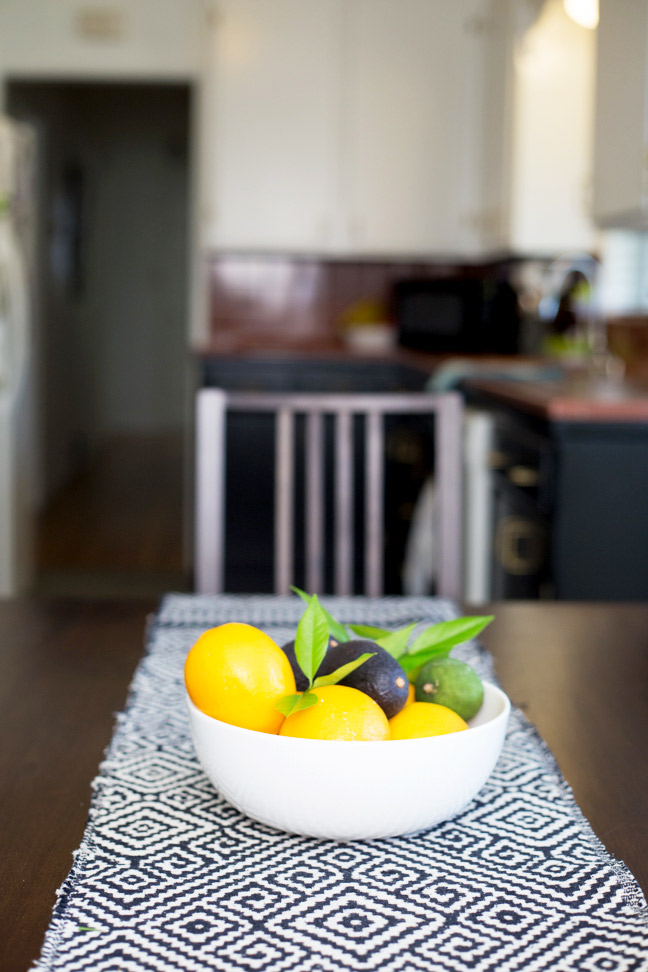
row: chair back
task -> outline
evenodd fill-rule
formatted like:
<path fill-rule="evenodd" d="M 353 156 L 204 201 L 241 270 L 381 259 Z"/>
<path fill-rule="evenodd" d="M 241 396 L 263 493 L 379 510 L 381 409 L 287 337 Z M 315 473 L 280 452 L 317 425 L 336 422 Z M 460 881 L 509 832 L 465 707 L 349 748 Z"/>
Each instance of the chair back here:
<path fill-rule="evenodd" d="M 353 592 L 355 513 L 354 455 L 354 416 L 364 416 L 364 557 L 364 594 L 377 597 L 383 593 L 385 417 L 389 415 L 429 416 L 434 425 L 436 523 L 438 558 L 436 594 L 453 598 L 461 597 L 461 463 L 462 399 L 457 392 L 434 394 L 415 393 L 345 394 L 326 393 L 260 394 L 205 388 L 197 393 L 196 442 L 195 585 L 198 592 L 219 593 L 224 590 L 225 562 L 226 431 L 227 415 L 233 412 L 269 413 L 274 416 L 275 436 L 274 465 L 274 592 L 288 594 L 293 578 L 295 537 L 304 535 L 304 585 L 309 592 L 323 593 L 325 570 L 325 470 L 324 417 L 333 415 L 334 441 L 333 497 L 333 563 L 334 593 L 343 596 Z M 296 416 L 304 415 L 305 497 L 305 523 L 295 524 L 295 464 Z"/>

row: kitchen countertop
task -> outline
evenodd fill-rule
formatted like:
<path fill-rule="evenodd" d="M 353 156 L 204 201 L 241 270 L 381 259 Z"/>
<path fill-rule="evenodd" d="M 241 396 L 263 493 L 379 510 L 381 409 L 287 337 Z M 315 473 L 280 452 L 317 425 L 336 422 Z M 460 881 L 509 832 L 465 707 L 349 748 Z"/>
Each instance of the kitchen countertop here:
<path fill-rule="evenodd" d="M 263 359 L 269 362 L 286 359 L 328 361 L 351 364 L 376 362 L 414 367 L 431 376 L 445 365 L 464 366 L 468 371 L 483 365 L 487 373 L 515 371 L 521 367 L 535 367 L 546 368 L 548 363 L 546 358 L 521 355 L 506 355 L 446 353 L 436 354 L 410 349 L 394 344 L 382 347 L 374 347 L 351 344 L 336 336 L 304 338 L 229 331 L 212 336 L 208 341 L 192 346 L 192 353 L 199 361 L 210 358 Z"/>
<path fill-rule="evenodd" d="M 200 359 L 213 357 L 260 358 L 271 360 L 281 358 L 332 360 L 339 362 L 388 362 L 416 367 L 431 374 L 444 359 L 439 356 L 411 350 L 394 345 L 372 348 L 355 346 L 335 337 L 314 337 L 310 339 L 256 335 L 248 333 L 225 332 L 219 335 L 214 335 L 208 342 L 196 345 L 192 349 L 194 356 Z"/>
<path fill-rule="evenodd" d="M 499 380 L 477 377 L 469 377 L 462 383 L 468 391 L 540 418 L 555 422 L 573 422 L 634 423 L 648 422 L 648 384 L 618 379 L 593 378 L 583 374 L 566 375 L 558 381 L 521 381 Z"/>
<path fill-rule="evenodd" d="M 648 380 L 593 377 L 582 371 L 561 368 L 560 363 L 547 357 L 444 354 L 431 354 L 401 347 L 397 345 L 381 348 L 351 346 L 338 337 L 295 338 L 229 332 L 211 337 L 210 341 L 191 349 L 198 360 L 232 358 L 242 361 L 261 359 L 269 363 L 289 360 L 329 362 L 337 364 L 392 364 L 414 368 L 430 377 L 442 374 L 474 395 L 487 398 L 547 421 L 580 422 L 648 422 Z M 546 381 L 544 372 L 555 371 L 555 379 Z M 539 371 L 536 379 L 534 369 Z"/>

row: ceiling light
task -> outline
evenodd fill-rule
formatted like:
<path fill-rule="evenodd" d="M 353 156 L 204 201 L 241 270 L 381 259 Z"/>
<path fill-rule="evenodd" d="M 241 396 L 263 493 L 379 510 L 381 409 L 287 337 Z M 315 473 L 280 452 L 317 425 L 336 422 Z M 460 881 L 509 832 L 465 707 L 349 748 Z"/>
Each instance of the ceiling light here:
<path fill-rule="evenodd" d="M 568 16 L 578 24 L 589 29 L 595 29 L 599 21 L 599 4 L 598 0 L 563 0 L 564 9 Z"/>

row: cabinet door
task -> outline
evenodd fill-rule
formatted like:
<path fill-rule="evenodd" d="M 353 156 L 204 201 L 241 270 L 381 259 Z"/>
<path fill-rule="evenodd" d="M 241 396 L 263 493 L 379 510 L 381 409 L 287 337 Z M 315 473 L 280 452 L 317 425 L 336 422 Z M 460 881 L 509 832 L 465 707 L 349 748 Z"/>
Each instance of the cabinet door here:
<path fill-rule="evenodd" d="M 648 214 L 645 210 L 648 186 L 648 139 L 646 111 L 646 86 L 648 82 L 648 63 L 646 47 L 648 39 L 648 3 L 643 0 L 601 0 L 597 45 L 597 68 L 594 155 L 594 215 L 598 225 L 610 227 L 648 224 Z"/>
<path fill-rule="evenodd" d="M 213 20 L 205 79 L 203 123 L 208 143 L 203 163 L 204 243 L 218 248 L 302 251 L 327 249 L 334 230 L 332 223 L 338 156 L 339 0 L 219 0 Z"/>
<path fill-rule="evenodd" d="M 345 93 L 343 142 L 346 148 L 344 180 L 350 224 L 350 246 L 354 251 L 385 254 L 448 254 L 465 252 L 474 202 L 477 162 L 475 155 L 477 83 L 474 52 L 481 39 L 470 20 L 478 3 L 440 0 L 354 0 L 346 7 Z"/>

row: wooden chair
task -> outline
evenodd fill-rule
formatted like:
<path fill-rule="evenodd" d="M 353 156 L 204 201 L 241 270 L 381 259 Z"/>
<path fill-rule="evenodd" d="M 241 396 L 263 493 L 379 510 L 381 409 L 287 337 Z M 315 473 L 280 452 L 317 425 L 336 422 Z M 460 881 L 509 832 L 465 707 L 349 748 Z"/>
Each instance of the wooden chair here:
<path fill-rule="evenodd" d="M 458 599 L 461 592 L 461 461 L 462 401 L 458 393 L 427 394 L 421 393 L 347 394 L 326 393 L 266 394 L 232 392 L 207 387 L 197 393 L 196 440 L 195 585 L 197 592 L 219 593 L 224 590 L 226 447 L 226 421 L 231 412 L 270 413 L 275 417 L 274 592 L 287 593 L 293 580 L 295 530 L 303 530 L 305 559 L 305 589 L 324 594 L 324 495 L 325 491 L 324 416 L 334 415 L 334 480 L 333 593 L 343 595 L 354 593 L 354 415 L 364 416 L 364 594 L 377 597 L 383 593 L 384 486 L 384 420 L 387 415 L 427 416 L 434 419 L 435 481 L 437 512 L 438 568 L 436 594 Z M 295 457 L 295 421 L 297 415 L 305 415 L 305 525 L 294 523 Z"/>

